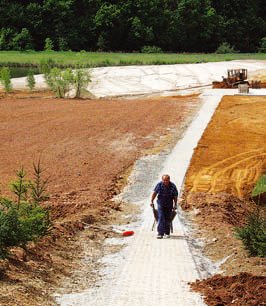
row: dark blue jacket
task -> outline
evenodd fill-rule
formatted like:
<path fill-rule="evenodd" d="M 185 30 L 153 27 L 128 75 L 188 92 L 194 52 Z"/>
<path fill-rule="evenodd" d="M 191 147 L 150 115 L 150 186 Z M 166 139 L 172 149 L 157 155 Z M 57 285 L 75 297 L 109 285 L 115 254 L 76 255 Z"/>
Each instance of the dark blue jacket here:
<path fill-rule="evenodd" d="M 155 186 L 154 191 L 157 195 L 157 201 L 158 205 L 165 206 L 172 206 L 173 204 L 173 199 L 178 196 L 178 192 L 175 184 L 171 182 L 170 182 L 168 186 L 166 186 L 162 183 L 164 182 L 160 182 Z"/>

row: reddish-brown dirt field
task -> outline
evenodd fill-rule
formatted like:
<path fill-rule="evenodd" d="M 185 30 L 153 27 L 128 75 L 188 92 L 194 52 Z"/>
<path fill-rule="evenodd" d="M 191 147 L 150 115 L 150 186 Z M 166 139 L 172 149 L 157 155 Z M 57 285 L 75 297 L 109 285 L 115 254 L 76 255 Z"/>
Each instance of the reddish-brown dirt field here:
<path fill-rule="evenodd" d="M 176 97 L 130 100 L 62 100 L 50 98 L 48 93 L 33 93 L 30 98 L 27 94 L 18 93 L 8 96 L 4 95 L 0 96 L 0 178 L 2 194 L 10 196 L 7 185 L 15 177 L 15 172 L 22 164 L 31 178 L 32 172 L 32 163 L 41 159 L 41 165 L 44 170 L 44 176 L 50 179 L 48 188 L 50 199 L 47 204 L 50 209 L 54 227 L 51 236 L 45 238 L 38 244 L 30 245 L 27 252 L 19 248 L 13 251 L 13 256 L 7 261 L 1 262 L 0 277 L 0 305 L 55 305 L 48 293 L 58 285 L 59 277 L 72 268 L 71 263 L 75 258 L 75 252 L 78 253 L 75 242 L 76 233 L 83 229 L 84 223 L 107 224 L 112 211 L 120 209 L 110 199 L 118 192 L 135 160 L 145 154 L 152 153 L 155 148 L 162 150 L 174 144 L 182 134 L 186 125 L 191 121 L 199 106 L 198 97 Z"/>
<path fill-rule="evenodd" d="M 195 151 L 186 177 L 185 188 L 185 200 L 182 204 L 183 209 L 189 210 L 191 218 L 198 226 L 197 236 L 205 238 L 204 253 L 213 260 L 218 262 L 226 258 L 225 263 L 221 265 L 222 274 L 193 284 L 193 288 L 204 294 L 208 305 L 264 305 L 265 297 L 265 259 L 257 257 L 249 257 L 241 241 L 234 236 L 234 228 L 244 226 L 246 223 L 248 214 L 255 210 L 255 204 L 250 201 L 251 192 L 257 180 L 266 170 L 266 147 L 265 143 L 266 135 L 265 123 L 266 111 L 266 97 L 260 96 L 229 96 L 223 98 L 201 139 Z M 241 272 L 245 274 L 237 274 Z"/>

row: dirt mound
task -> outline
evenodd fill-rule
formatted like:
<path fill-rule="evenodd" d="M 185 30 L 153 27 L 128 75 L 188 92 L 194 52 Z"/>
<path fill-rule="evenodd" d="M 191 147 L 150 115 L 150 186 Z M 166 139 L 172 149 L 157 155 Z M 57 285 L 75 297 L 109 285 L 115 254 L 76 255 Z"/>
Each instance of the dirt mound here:
<path fill-rule="evenodd" d="M 233 226 L 243 226 L 246 222 L 248 214 L 252 212 L 255 208 L 255 204 L 248 200 L 240 199 L 233 195 L 225 193 L 221 193 L 213 194 L 201 192 L 191 193 L 187 196 L 186 201 L 184 201 L 181 205 L 183 209 L 192 209 L 194 208 L 199 210 L 198 215 L 205 216 L 204 221 L 204 227 L 217 227 L 224 226 L 225 224 Z"/>
<path fill-rule="evenodd" d="M 216 275 L 208 279 L 200 281 L 197 281 L 190 286 L 195 290 L 199 292 L 205 296 L 205 302 L 210 306 L 223 306 L 227 305 L 244 306 L 260 306 L 265 305 L 266 287 L 266 277 L 262 276 L 255 276 L 251 274 L 247 273 L 241 273 L 234 276 L 230 276 L 224 277 L 220 275 Z"/>

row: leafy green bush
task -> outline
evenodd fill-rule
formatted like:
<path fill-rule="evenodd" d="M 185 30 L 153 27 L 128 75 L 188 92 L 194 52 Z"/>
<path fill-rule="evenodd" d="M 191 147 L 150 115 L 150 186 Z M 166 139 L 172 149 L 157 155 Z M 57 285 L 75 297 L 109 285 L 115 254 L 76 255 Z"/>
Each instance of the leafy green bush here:
<path fill-rule="evenodd" d="M 163 53 L 162 49 L 160 47 L 154 46 L 143 46 L 141 50 L 141 53 Z"/>
<path fill-rule="evenodd" d="M 73 72 L 73 81 L 72 83 L 75 90 L 75 97 L 78 98 L 81 96 L 81 90 L 87 87 L 88 83 L 91 81 L 90 73 L 86 71 L 78 69 Z"/>
<path fill-rule="evenodd" d="M 34 88 L 36 84 L 35 78 L 32 70 L 31 69 L 28 73 L 27 78 L 27 87 L 32 91 Z"/>
<path fill-rule="evenodd" d="M 0 81 L 4 87 L 4 88 L 6 92 L 10 92 L 12 91 L 11 74 L 10 69 L 7 67 L 3 67 L 0 71 Z"/>
<path fill-rule="evenodd" d="M 33 47 L 32 38 L 28 29 L 26 28 L 22 28 L 21 32 L 16 34 L 12 40 L 12 50 L 19 50 L 17 51 L 29 50 L 33 49 Z"/>
<path fill-rule="evenodd" d="M 235 229 L 236 236 L 241 239 L 245 247 L 251 256 L 253 256 L 266 257 L 266 222 L 265 217 L 263 217 L 258 211 L 255 213 L 253 213 L 249 215 L 247 225 L 243 227 Z"/>
<path fill-rule="evenodd" d="M 65 70 L 61 70 L 57 68 L 53 68 L 46 76 L 46 82 L 50 89 L 55 93 L 57 97 L 62 98 L 64 98 L 69 91 L 73 88 L 75 91 L 75 98 L 80 97 L 82 89 L 86 88 L 86 87 L 90 81 L 90 73 L 86 71 L 77 69 L 73 71 L 69 68 Z"/>
<path fill-rule="evenodd" d="M 45 188 L 46 184 L 41 177 L 40 161 L 36 166 L 34 163 L 34 171 L 35 175 L 33 183 L 25 179 L 26 174 L 22 166 L 17 172 L 17 180 L 11 183 L 11 189 L 17 198 L 14 200 L 2 197 L 0 197 L 0 258 L 5 258 L 8 254 L 9 247 L 20 246 L 25 248 L 27 243 L 30 241 L 35 241 L 48 233 L 51 223 L 48 210 L 40 206 L 40 203 L 47 197 Z M 38 190 L 38 197 L 36 197 L 36 190 Z"/>
<path fill-rule="evenodd" d="M 56 97 L 63 98 L 64 98 L 66 94 L 70 89 L 70 85 L 73 77 L 71 69 L 67 69 L 63 71 L 57 68 L 52 68 L 50 72 L 47 74 L 46 79 L 47 84 L 52 91 L 56 94 Z"/>
<path fill-rule="evenodd" d="M 0 31 L 0 50 L 11 50 L 12 48 L 12 40 L 15 34 L 15 31 L 13 29 L 9 28 L 1 28 Z"/>
<path fill-rule="evenodd" d="M 234 49 L 234 46 L 232 46 L 228 43 L 227 42 L 223 42 L 217 49 L 215 53 L 220 54 L 233 53 L 237 53 L 239 52 Z"/>

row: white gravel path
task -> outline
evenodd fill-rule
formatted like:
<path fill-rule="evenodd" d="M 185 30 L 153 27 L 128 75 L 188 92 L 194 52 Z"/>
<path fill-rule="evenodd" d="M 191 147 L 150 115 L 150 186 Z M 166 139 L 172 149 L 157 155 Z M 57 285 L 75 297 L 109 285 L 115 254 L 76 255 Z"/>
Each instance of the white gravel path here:
<path fill-rule="evenodd" d="M 179 141 L 160 167 L 156 157 L 145 158 L 137 163 L 129 184 L 122 195 L 123 200 L 136 203 L 143 207 L 143 213 L 141 217 L 141 221 L 128 227 L 135 230 L 135 235 L 127 239 L 128 245 L 119 253 L 110 255 L 102 260 L 107 264 L 103 274 L 103 280 L 98 283 L 95 288 L 87 290 L 81 293 L 75 293 L 58 296 L 57 300 L 61 306 L 77 305 L 82 306 L 88 305 L 103 306 L 137 306 L 141 305 L 150 306 L 196 306 L 205 305 L 199 295 L 190 291 L 187 282 L 193 281 L 201 277 L 201 272 L 197 266 L 191 248 L 184 225 L 178 216 L 174 221 L 174 233 L 170 239 L 156 240 L 156 232 L 151 231 L 153 220 L 152 212 L 148 204 L 150 200 L 151 188 L 160 178 L 163 173 L 169 173 L 180 191 L 186 170 L 195 147 L 223 95 L 237 93 L 237 90 L 207 90 L 201 96 L 204 102 L 197 116 L 185 133 L 183 138 Z M 152 174 L 146 180 L 151 180 L 142 182 L 143 168 Z M 136 196 L 136 190 L 141 191 Z"/>

